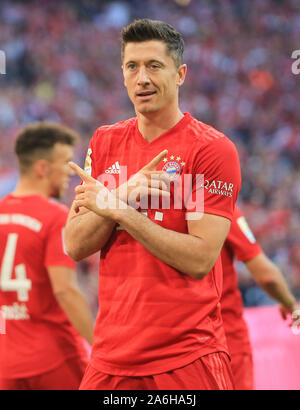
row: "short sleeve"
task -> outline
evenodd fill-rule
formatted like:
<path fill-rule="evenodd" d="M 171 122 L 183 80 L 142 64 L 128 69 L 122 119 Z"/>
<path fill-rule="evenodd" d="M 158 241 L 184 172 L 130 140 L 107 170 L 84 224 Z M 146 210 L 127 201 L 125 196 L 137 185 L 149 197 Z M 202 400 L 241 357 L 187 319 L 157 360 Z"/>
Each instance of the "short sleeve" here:
<path fill-rule="evenodd" d="M 234 211 L 234 215 L 231 226 L 230 231 L 226 239 L 226 243 L 231 249 L 237 260 L 244 262 L 253 258 L 263 252 L 260 246 L 256 241 L 255 237 L 250 228 L 244 216 L 237 206 Z"/>
<path fill-rule="evenodd" d="M 237 151 L 233 143 L 224 136 L 214 139 L 195 154 L 193 170 L 193 179 L 192 196 L 195 200 L 198 192 L 198 199 L 196 199 L 197 206 L 192 209 L 188 209 L 187 212 L 193 212 L 198 211 L 225 217 L 232 220 L 235 205 L 241 185 L 241 175 L 239 159 Z"/>
<path fill-rule="evenodd" d="M 63 209 L 59 209 L 55 216 L 54 220 L 50 227 L 46 238 L 45 259 L 45 267 L 56 266 L 63 266 L 68 267 L 74 269 L 75 265 L 74 261 L 68 256 L 65 250 L 64 239 L 64 231 L 67 219 L 67 212 Z"/>

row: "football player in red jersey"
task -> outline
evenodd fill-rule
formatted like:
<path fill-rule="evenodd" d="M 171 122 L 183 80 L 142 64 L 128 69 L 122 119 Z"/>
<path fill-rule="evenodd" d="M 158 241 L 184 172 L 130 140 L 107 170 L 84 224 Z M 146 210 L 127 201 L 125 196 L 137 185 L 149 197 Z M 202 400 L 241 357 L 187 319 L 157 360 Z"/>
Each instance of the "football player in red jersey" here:
<path fill-rule="evenodd" d="M 228 232 L 241 182 L 239 160 L 235 146 L 225 135 L 180 110 L 178 103 L 178 88 L 184 83 L 187 67 L 182 61 L 184 44 L 180 34 L 165 22 L 140 19 L 122 30 L 122 66 L 125 85 L 136 112 L 136 117 L 96 130 L 89 147 L 84 171 L 75 164 L 71 165 L 85 183 L 76 188 L 76 196 L 70 212 L 66 228 L 66 250 L 76 261 L 100 250 L 99 298 L 100 306 L 95 328 L 91 359 L 80 388 L 91 389 L 233 389 L 232 377 L 220 307 L 222 276 L 220 252 Z M 192 181 L 191 189 L 193 194 L 201 193 L 205 199 L 192 204 L 187 201 L 180 207 L 174 192 L 177 181 Z M 170 207 L 161 205 L 168 196 L 167 175 L 172 176 Z M 153 201 L 159 196 L 158 206 L 147 206 L 148 193 Z M 139 205 L 132 202 L 132 193 L 138 188 Z M 203 174 L 205 179 L 199 184 L 196 176 Z M 110 183 L 108 190 L 103 183 Z"/>
<path fill-rule="evenodd" d="M 6 335 L 0 335 L 0 389 L 78 389 L 87 363 L 87 351 L 84 338 L 92 345 L 93 322 L 92 317 L 86 301 L 78 286 L 74 269 L 74 261 L 65 253 L 63 241 L 64 229 L 68 213 L 68 208 L 48 198 L 61 198 L 67 186 L 71 174 L 68 162 L 72 157 L 74 144 L 78 137 L 72 130 L 59 125 L 45 122 L 28 125 L 17 137 L 16 148 L 20 169 L 20 179 L 14 191 L 0 201 L 0 305 L 2 314 L 6 322 Z"/>
<path fill-rule="evenodd" d="M 252 232 L 249 227 L 245 218 L 240 210 L 236 205 L 230 230 L 221 253 L 224 279 L 223 280 L 223 291 L 221 299 L 222 316 L 229 350 L 231 357 L 231 365 L 236 389 L 243 390 L 249 390 L 253 389 L 253 372 L 252 351 L 249 339 L 247 324 L 243 318 L 243 304 L 241 295 L 238 286 L 238 279 L 234 264 L 234 260 L 242 261 L 248 269 L 258 284 L 263 289 L 275 300 L 280 303 L 279 308 L 283 319 L 297 310 L 296 300 L 290 291 L 283 276 L 278 268 L 265 254 L 257 242 Z M 299 316 L 293 315 L 293 321 L 297 320 Z"/>

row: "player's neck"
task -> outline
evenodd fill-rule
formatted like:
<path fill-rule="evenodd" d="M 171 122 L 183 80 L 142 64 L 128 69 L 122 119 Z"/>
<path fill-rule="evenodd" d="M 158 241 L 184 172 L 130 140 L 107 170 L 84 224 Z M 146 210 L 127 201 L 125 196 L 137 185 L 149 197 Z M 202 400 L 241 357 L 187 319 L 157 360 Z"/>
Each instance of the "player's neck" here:
<path fill-rule="evenodd" d="M 175 126 L 185 115 L 177 108 L 172 114 L 169 110 L 149 113 L 137 113 L 138 124 L 138 128 L 140 132 L 147 142 L 151 142 L 152 141 Z"/>
<path fill-rule="evenodd" d="M 45 197 L 45 199 L 49 197 L 48 193 L 48 189 L 45 185 L 45 184 L 36 181 L 30 178 L 22 177 L 21 177 L 15 189 L 12 193 L 15 196 L 19 196 L 40 195 Z"/>

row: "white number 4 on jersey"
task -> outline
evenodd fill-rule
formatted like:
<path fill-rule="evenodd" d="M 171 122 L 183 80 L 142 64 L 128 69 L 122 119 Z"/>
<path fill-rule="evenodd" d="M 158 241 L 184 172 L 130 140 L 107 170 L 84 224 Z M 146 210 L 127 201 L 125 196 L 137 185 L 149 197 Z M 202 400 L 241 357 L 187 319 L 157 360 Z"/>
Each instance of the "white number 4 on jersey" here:
<path fill-rule="evenodd" d="M 31 280 L 26 278 L 26 269 L 24 264 L 20 264 L 15 266 L 15 270 L 16 278 L 12 279 L 13 266 L 18 238 L 18 234 L 14 233 L 10 233 L 8 236 L 5 250 L 2 262 L 0 276 L 0 288 L 3 291 L 17 291 L 17 296 L 19 301 L 28 301 L 28 292 L 31 288 Z"/>

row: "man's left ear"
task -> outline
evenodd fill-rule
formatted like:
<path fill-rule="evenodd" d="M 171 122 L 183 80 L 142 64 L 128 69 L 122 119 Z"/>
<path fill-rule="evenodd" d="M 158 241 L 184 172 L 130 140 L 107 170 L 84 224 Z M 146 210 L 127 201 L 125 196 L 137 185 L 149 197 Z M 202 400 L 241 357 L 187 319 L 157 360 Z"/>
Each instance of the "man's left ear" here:
<path fill-rule="evenodd" d="M 187 70 L 187 66 L 186 64 L 182 64 L 179 68 L 177 74 L 177 80 L 176 84 L 178 87 L 182 85 L 184 83 Z"/>

